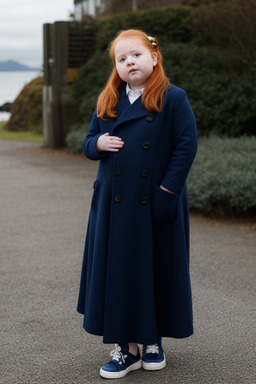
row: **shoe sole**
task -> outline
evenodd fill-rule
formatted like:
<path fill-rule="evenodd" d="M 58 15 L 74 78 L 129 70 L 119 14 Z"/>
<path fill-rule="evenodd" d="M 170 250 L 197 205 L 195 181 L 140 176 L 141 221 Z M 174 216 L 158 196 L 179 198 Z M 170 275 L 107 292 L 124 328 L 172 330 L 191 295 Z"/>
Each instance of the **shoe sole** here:
<path fill-rule="evenodd" d="M 159 370 L 163 369 L 166 365 L 166 360 L 164 355 L 164 360 L 158 363 L 153 362 L 151 363 L 144 362 L 142 359 L 142 368 L 145 370 L 150 370 L 154 371 L 155 370 Z"/>
<path fill-rule="evenodd" d="M 113 379 L 125 377 L 124 376 L 131 371 L 140 369 L 142 367 L 142 363 L 141 360 L 136 363 L 133 364 L 124 370 L 122 371 L 116 372 L 112 372 L 106 371 L 101 368 L 100 371 L 100 376 L 104 378 Z"/>

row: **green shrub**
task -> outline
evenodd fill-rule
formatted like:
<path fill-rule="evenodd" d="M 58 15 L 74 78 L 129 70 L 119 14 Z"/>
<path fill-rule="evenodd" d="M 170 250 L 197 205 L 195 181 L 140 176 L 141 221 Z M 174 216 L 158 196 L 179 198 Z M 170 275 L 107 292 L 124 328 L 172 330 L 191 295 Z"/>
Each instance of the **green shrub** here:
<path fill-rule="evenodd" d="M 187 42 L 192 39 L 193 35 L 189 27 L 189 19 L 191 15 L 191 11 L 189 7 L 168 7 L 166 8 L 160 8 L 152 9 L 148 11 L 130 12 L 99 20 L 97 24 L 96 43 L 96 48 L 102 51 L 106 50 L 111 40 L 114 38 L 118 31 L 133 28 L 141 29 L 153 36 L 157 36 L 160 42 L 172 41 L 173 42 Z"/>
<path fill-rule="evenodd" d="M 231 137 L 236 137 L 244 134 L 251 135 L 255 134 L 256 108 L 255 110 L 256 100 L 255 71 L 254 66 L 249 72 L 239 76 L 232 72 L 232 59 L 219 54 L 208 48 L 196 46 L 192 44 L 176 43 L 178 44 L 162 44 L 165 71 L 173 84 L 180 86 L 186 90 L 197 120 L 199 135 L 224 134 Z M 107 54 L 97 51 L 86 64 L 81 67 L 73 84 L 74 97 L 79 110 L 82 121 L 90 121 L 97 102 L 97 98 L 108 78 L 112 65 Z"/>
<path fill-rule="evenodd" d="M 236 138 L 223 138 L 214 136 L 200 138 L 198 153 L 188 177 L 188 188 L 189 192 L 190 208 L 204 213 L 219 217 L 224 216 L 256 215 L 256 150 L 256 136 Z M 81 153 L 83 142 L 90 124 L 73 126 L 66 139 L 67 144 L 73 153 Z"/>
<path fill-rule="evenodd" d="M 162 7 L 166 7 L 182 5 L 187 5 L 195 7 L 202 5 L 207 5 L 213 2 L 224 1 L 227 0 L 137 0 L 137 9 L 141 11 L 142 10 L 147 10 L 158 7 L 158 8 Z M 132 4 L 131 0 L 112 0 L 105 2 L 104 8 L 103 15 L 107 16 L 131 11 Z"/>
<path fill-rule="evenodd" d="M 9 120 L 3 128 L 10 131 L 28 131 L 33 132 L 38 134 L 42 134 L 43 130 L 42 111 L 42 99 L 43 77 L 39 77 L 34 79 L 26 85 L 21 91 L 15 100 L 12 106 L 11 111 L 11 116 Z"/>
<path fill-rule="evenodd" d="M 111 70 L 111 63 L 106 50 L 110 41 L 120 29 L 135 28 L 141 28 L 158 37 L 163 55 L 165 71 L 172 83 L 181 87 L 186 90 L 197 120 L 199 135 L 219 134 L 231 137 L 238 137 L 242 135 L 256 135 L 256 65 L 254 64 L 242 71 L 237 67 L 237 58 L 233 54 L 233 46 L 228 49 L 224 50 L 217 37 L 219 33 L 209 42 L 209 46 L 196 45 L 201 37 L 201 44 L 207 44 L 208 35 L 207 24 L 210 8 L 218 22 L 228 17 L 228 9 L 233 5 L 228 1 L 224 3 L 219 3 L 208 8 L 199 6 L 196 10 L 190 7 L 169 7 L 140 12 L 130 12 L 99 20 L 92 26 L 95 32 L 94 38 L 96 50 L 86 64 L 81 67 L 73 84 L 75 103 L 79 105 L 80 121 L 90 121 L 99 94 L 107 80 Z M 232 12 L 233 20 L 240 8 L 248 13 L 247 6 L 242 5 L 241 0 L 236 0 L 236 7 Z M 246 37 L 236 24 L 232 24 L 232 30 L 237 34 L 238 42 Z M 218 11 L 223 9 L 223 13 L 218 20 Z M 228 42 L 230 38 L 225 36 L 227 43 L 224 47 L 229 48 Z M 229 28 L 229 24 L 225 24 L 223 31 Z M 198 4 L 205 3 L 200 0 Z"/>
<path fill-rule="evenodd" d="M 190 208 L 219 216 L 248 214 L 256 214 L 256 146 L 256 136 L 236 138 L 224 138 L 212 136 L 208 138 L 200 138 L 198 153 L 188 178 L 188 184 L 190 203 Z"/>
<path fill-rule="evenodd" d="M 253 67 L 246 73 L 239 76 L 232 71 L 233 60 L 229 56 L 225 56 L 209 48 L 203 47 L 198 47 L 191 44 L 180 44 L 165 44 L 162 50 L 164 58 L 164 65 L 167 76 L 170 78 L 172 83 L 182 87 L 186 90 L 197 120 L 199 134 L 203 135 L 214 134 L 225 134 L 231 137 L 236 137 L 243 134 L 256 134 L 255 128 L 256 116 L 256 84 L 255 67 Z"/>
<path fill-rule="evenodd" d="M 67 145 L 73 153 L 81 153 L 82 151 L 82 145 L 89 128 L 89 124 L 77 124 L 72 126 L 70 132 L 67 134 L 66 139 L 66 143 Z"/>
<path fill-rule="evenodd" d="M 112 68 L 111 62 L 107 54 L 99 51 L 96 51 L 93 56 L 89 59 L 87 63 L 82 66 L 79 70 L 75 78 L 72 86 L 74 98 L 76 103 L 79 107 L 80 117 L 81 115 L 81 121 L 90 121 L 92 117 L 93 112 L 96 106 L 97 98 L 107 80 Z"/>
<path fill-rule="evenodd" d="M 212 3 L 198 8 L 193 13 L 191 28 L 194 39 L 199 43 L 215 47 L 224 54 L 227 52 L 234 60 L 234 67 L 242 73 L 248 69 L 255 62 L 256 56 L 256 10 L 255 1 L 251 0 L 230 0 L 223 3 Z"/>

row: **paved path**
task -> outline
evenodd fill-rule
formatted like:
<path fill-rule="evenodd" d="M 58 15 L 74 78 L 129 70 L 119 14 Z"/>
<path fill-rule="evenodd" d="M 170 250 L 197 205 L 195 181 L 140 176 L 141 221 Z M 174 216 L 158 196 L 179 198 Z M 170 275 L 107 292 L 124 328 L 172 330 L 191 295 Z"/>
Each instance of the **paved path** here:
<path fill-rule="evenodd" d="M 76 311 L 76 306 L 85 233 L 93 180 L 96 174 L 97 162 L 58 156 L 49 156 L 16 149 L 30 144 L 0 141 L 0 205 L 1 209 L 0 234 L 1 238 L 0 297 L 0 382 L 4 384 L 26 384 L 43 383 L 47 384 L 100 383 L 105 381 L 99 377 L 99 367 L 107 361 L 111 346 L 103 345 L 101 338 L 86 334 L 82 328 L 82 317 Z M 192 217 L 191 224 L 191 270 L 194 304 L 195 334 L 190 338 L 182 340 L 163 339 L 168 364 L 165 370 L 153 373 L 141 370 L 129 374 L 121 383 L 224 384 L 245 384 L 256 383 L 255 368 L 256 323 L 255 298 L 256 232 Z"/>

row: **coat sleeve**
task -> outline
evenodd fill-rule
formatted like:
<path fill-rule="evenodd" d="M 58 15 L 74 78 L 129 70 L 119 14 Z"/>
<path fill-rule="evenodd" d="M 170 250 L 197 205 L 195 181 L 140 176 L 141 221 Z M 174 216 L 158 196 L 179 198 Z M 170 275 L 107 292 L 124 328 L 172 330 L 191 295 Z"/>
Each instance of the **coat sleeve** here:
<path fill-rule="evenodd" d="M 98 160 L 106 156 L 107 156 L 108 152 L 107 151 L 103 152 L 98 152 L 96 149 L 96 143 L 100 135 L 101 135 L 99 121 L 97 116 L 96 109 L 95 111 L 92 118 L 89 129 L 88 134 L 87 134 L 83 143 L 83 152 L 86 157 L 92 160 Z"/>
<path fill-rule="evenodd" d="M 165 188 L 178 194 L 181 190 L 185 182 L 191 167 L 197 151 L 197 131 L 195 118 L 187 97 L 185 91 L 181 90 L 176 96 L 174 103 L 173 116 L 172 120 L 173 128 L 172 141 L 173 139 L 173 149 L 171 158 L 166 172 L 161 183 Z"/>

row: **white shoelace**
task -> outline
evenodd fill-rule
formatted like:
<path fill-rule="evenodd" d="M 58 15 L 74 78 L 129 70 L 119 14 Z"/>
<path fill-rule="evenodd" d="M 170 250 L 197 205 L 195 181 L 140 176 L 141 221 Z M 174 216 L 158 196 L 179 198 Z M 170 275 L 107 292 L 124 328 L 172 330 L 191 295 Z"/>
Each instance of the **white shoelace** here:
<path fill-rule="evenodd" d="M 120 362 L 121 359 L 124 364 L 125 364 L 125 360 L 123 355 L 121 351 L 121 347 L 117 344 L 115 344 L 115 349 L 111 351 L 110 356 L 112 356 L 112 360 L 120 361 L 119 362 L 119 364 L 121 364 L 121 360 Z"/>
<path fill-rule="evenodd" d="M 159 354 L 159 348 L 158 344 L 154 344 L 150 345 L 147 345 L 146 348 L 146 353 L 155 353 Z"/>

